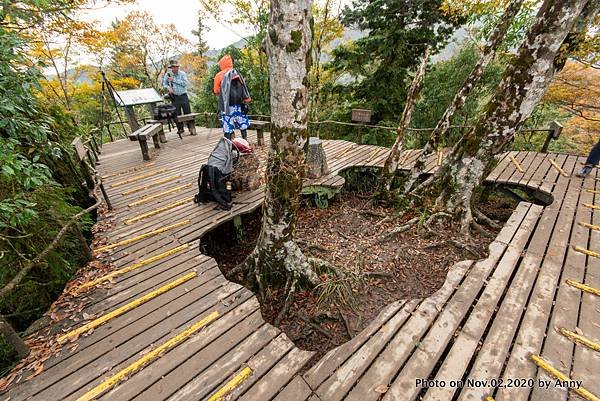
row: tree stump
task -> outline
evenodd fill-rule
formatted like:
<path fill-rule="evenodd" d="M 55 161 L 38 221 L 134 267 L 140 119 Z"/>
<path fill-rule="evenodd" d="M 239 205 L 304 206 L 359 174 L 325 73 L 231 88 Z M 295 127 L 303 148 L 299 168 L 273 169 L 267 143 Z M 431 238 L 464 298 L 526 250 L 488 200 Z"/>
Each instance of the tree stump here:
<path fill-rule="evenodd" d="M 240 156 L 238 163 L 234 166 L 234 170 L 231 177 L 233 191 L 251 191 L 260 187 L 261 183 L 261 176 L 260 161 L 255 153 L 252 153 Z"/>
<path fill-rule="evenodd" d="M 322 142 L 319 138 L 315 137 L 309 137 L 309 147 L 308 151 L 306 165 L 307 163 L 307 177 L 314 179 L 319 178 L 329 173 L 326 157 L 325 153 L 323 149 Z"/>

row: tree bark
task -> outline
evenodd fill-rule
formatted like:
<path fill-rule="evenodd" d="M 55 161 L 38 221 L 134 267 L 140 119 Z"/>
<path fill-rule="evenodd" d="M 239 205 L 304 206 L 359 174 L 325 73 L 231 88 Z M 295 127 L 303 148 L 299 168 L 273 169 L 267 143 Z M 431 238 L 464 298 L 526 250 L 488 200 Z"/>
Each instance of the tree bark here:
<path fill-rule="evenodd" d="M 272 121 L 271 126 L 271 145 L 267 170 L 267 181 L 261 230 L 256 247 L 244 263 L 247 269 L 249 282 L 256 285 L 261 296 L 265 295 L 264 290 L 266 286 L 288 283 L 287 288 L 295 288 L 295 283 L 301 280 L 315 284 L 319 283 L 319 278 L 312 270 L 309 262 L 294 240 L 305 165 L 304 148 L 308 138 L 307 121 L 307 110 L 308 94 L 307 87 L 310 56 L 311 31 L 310 26 L 312 0 L 271 0 L 267 42 L 267 49 L 270 71 Z"/>
<path fill-rule="evenodd" d="M 564 50 L 563 44 L 580 17 L 589 17 L 586 13 L 582 13 L 589 0 L 545 0 L 534 22 L 516 56 L 505 72 L 503 78 L 492 99 L 486 107 L 486 111 L 472 130 L 465 134 L 452 150 L 445 163 L 431 178 L 411 192 L 411 196 L 416 196 L 426 203 L 434 201 L 433 209 L 448 212 L 461 220 L 462 232 L 467 236 L 474 222 L 471 210 L 471 202 L 474 191 L 492 169 L 495 163 L 495 156 L 504 150 L 544 94 L 558 68 L 556 61 Z"/>
<path fill-rule="evenodd" d="M 3 316 L 0 316 L 0 333 L 6 341 L 13 349 L 16 353 L 19 358 L 23 358 L 29 354 L 30 350 L 21 338 L 16 332 L 11 325 L 7 322 Z"/>
<path fill-rule="evenodd" d="M 410 124 L 413 112 L 419 93 L 421 89 L 430 53 L 430 48 L 428 45 L 424 53 L 423 58 L 410 87 L 399 126 L 397 129 L 397 136 L 395 142 L 392 147 L 389 155 L 385 162 L 380 178 L 379 187 L 377 193 L 377 197 L 384 199 L 388 199 L 393 182 L 399 163 L 400 155 L 403 149 L 403 141 L 405 133 Z"/>
<path fill-rule="evenodd" d="M 450 127 L 451 119 L 457 111 L 463 107 L 469 95 L 480 79 L 489 63 L 494 59 L 498 48 L 501 44 L 511 24 L 521 7 L 523 0 L 513 0 L 508 6 L 501 19 L 496 26 L 491 36 L 489 42 L 485 47 L 478 63 L 465 80 L 462 86 L 456 94 L 434 129 L 429 140 L 411 170 L 410 176 L 404 187 L 405 193 L 413 189 L 419 177 L 422 173 L 428 156 L 434 151 L 440 138 L 444 136 Z"/>

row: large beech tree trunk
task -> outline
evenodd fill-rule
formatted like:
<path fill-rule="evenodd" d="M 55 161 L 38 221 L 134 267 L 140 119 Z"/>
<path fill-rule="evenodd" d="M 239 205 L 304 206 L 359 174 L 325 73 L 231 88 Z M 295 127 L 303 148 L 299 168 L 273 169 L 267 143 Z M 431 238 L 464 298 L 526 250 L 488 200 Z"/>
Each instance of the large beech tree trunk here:
<path fill-rule="evenodd" d="M 458 110 L 462 109 L 468 97 L 472 90 L 478 83 L 488 65 L 495 57 L 498 48 L 521 7 L 523 0 L 513 0 L 508 6 L 493 32 L 488 43 L 483 50 L 480 60 L 465 80 L 462 86 L 456 94 L 434 129 L 429 140 L 423 149 L 421 154 L 417 159 L 413 167 L 409 178 L 405 185 L 405 193 L 413 189 L 419 177 L 423 172 L 427 158 L 435 149 L 439 140 L 445 135 L 449 128 L 451 123 L 451 119 Z"/>
<path fill-rule="evenodd" d="M 271 146 L 267 170 L 267 185 L 263 211 L 262 226 L 256 247 L 244 263 L 250 281 L 258 287 L 261 296 L 265 295 L 264 289 L 267 285 L 285 283 L 290 295 L 299 281 L 307 281 L 316 285 L 320 280 L 312 270 L 308 260 L 294 241 L 304 170 L 304 147 L 308 139 L 307 120 L 307 106 L 308 96 L 307 89 L 311 36 L 310 24 L 312 0 L 271 0 L 267 42 L 267 52 L 269 60 L 272 116 L 271 131 Z"/>
<path fill-rule="evenodd" d="M 410 194 L 424 200 L 433 202 L 433 210 L 447 212 L 460 219 L 463 233 L 467 234 L 474 223 L 471 206 L 472 197 L 475 190 L 495 165 L 495 156 L 504 150 L 544 94 L 554 75 L 560 67 L 564 52 L 569 50 L 569 44 L 565 40 L 580 18 L 591 18 L 590 9 L 598 7 L 590 0 L 545 0 L 517 55 L 504 74 L 503 79 L 491 101 L 487 104 L 487 110 L 472 130 L 462 137 L 460 141 L 455 145 L 446 161 L 434 175 Z M 583 12 L 589 2 L 589 7 Z"/>

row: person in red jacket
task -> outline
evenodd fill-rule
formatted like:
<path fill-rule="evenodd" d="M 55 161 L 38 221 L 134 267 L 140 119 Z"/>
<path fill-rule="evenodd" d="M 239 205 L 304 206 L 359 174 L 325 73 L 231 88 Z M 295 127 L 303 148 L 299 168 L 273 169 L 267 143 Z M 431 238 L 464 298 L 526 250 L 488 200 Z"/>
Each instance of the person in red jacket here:
<path fill-rule="evenodd" d="M 247 130 L 250 125 L 248 117 L 248 104 L 251 100 L 248 89 L 242 76 L 233 66 L 233 60 L 230 55 L 224 55 L 218 62 L 220 70 L 214 77 L 214 81 L 213 92 L 219 96 L 219 110 L 221 114 L 222 125 L 225 137 L 231 140 L 233 132 L 236 128 L 240 129 L 243 138 L 247 140 Z"/>

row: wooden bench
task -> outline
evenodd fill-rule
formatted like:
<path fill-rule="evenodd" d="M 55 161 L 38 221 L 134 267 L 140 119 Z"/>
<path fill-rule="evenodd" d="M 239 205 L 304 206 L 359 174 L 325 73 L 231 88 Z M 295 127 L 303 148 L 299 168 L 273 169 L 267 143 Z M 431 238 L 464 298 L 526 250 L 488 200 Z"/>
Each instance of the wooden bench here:
<path fill-rule="evenodd" d="M 256 130 L 257 134 L 257 142 L 260 146 L 264 145 L 264 130 L 266 129 L 268 130 L 270 126 L 270 122 L 266 121 L 252 120 L 250 120 L 250 128 Z"/>
<path fill-rule="evenodd" d="M 129 140 L 136 140 L 139 142 L 143 157 L 143 160 L 150 160 L 149 150 L 147 141 L 150 136 L 153 141 L 155 149 L 160 149 L 159 137 L 164 136 L 163 126 L 159 123 L 155 124 L 147 124 L 129 135 Z"/>
<path fill-rule="evenodd" d="M 190 132 L 190 134 L 194 136 L 197 135 L 196 129 L 195 122 L 196 117 L 200 115 L 200 113 L 189 113 L 191 114 L 186 114 L 178 116 L 177 118 L 177 122 L 184 123 L 186 124 Z"/>

